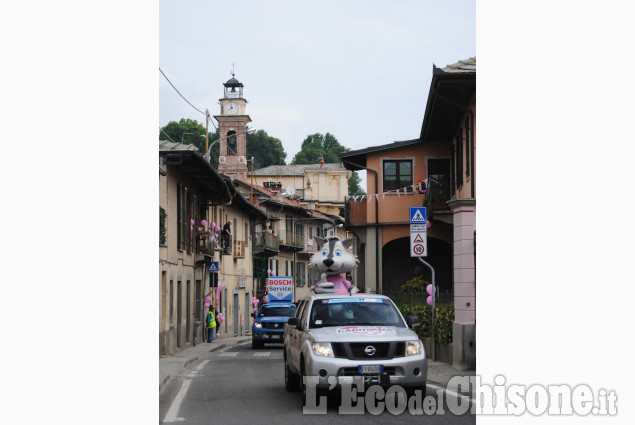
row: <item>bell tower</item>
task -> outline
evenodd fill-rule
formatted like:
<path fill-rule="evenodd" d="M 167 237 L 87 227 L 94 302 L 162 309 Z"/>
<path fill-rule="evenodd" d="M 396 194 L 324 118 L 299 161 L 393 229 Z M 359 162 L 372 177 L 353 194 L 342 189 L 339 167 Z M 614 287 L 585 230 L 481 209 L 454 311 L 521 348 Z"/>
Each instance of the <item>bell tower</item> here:
<path fill-rule="evenodd" d="M 219 154 L 219 164 L 218 169 L 219 173 L 226 175 L 232 179 L 247 180 L 246 135 L 248 130 L 247 125 L 252 120 L 245 112 L 247 101 L 243 96 L 243 84 L 236 79 L 232 70 L 232 78 L 222 85 L 224 85 L 224 97 L 219 99 L 220 107 L 220 115 L 214 115 L 214 117 L 219 123 L 219 133 L 220 137 Z"/>

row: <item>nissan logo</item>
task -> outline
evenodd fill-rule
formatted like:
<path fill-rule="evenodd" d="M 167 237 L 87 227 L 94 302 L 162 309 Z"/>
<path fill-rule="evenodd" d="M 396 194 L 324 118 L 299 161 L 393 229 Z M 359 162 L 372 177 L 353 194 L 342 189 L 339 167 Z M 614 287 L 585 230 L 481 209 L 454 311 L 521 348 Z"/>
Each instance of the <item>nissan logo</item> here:
<path fill-rule="evenodd" d="M 364 350 L 365 353 L 369 356 L 373 356 L 376 352 L 376 351 L 375 347 L 371 346 L 367 346 Z"/>
<path fill-rule="evenodd" d="M 278 328 L 279 326 L 278 322 L 277 324 L 276 322 L 274 325 L 274 328 Z"/>

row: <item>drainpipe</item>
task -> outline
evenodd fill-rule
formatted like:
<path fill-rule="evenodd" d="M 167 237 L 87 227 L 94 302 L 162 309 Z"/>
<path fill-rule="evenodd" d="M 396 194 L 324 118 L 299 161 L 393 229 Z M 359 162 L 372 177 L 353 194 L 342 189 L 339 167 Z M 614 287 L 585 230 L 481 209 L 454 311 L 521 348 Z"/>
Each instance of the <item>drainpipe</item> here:
<path fill-rule="evenodd" d="M 381 294 L 383 293 L 383 287 L 382 283 L 379 279 L 379 236 L 378 213 L 378 200 L 375 196 L 375 221 L 376 241 L 376 245 L 375 249 L 376 253 L 375 261 L 376 269 L 376 278 L 378 293 Z M 378 194 L 378 175 L 377 171 L 358 164 L 345 160 L 342 162 L 374 173 L 375 179 L 375 189 Z"/>

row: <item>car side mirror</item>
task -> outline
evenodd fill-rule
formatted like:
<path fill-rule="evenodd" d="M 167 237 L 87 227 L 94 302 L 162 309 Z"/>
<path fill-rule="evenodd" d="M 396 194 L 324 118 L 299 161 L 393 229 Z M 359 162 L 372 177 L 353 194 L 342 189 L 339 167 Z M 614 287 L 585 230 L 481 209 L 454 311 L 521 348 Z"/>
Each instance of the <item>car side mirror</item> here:
<path fill-rule="evenodd" d="M 256 312 L 252 312 L 251 315 L 255 320 L 256 317 Z"/>
<path fill-rule="evenodd" d="M 289 318 L 287 324 L 291 326 L 299 327 L 299 320 L 297 318 L 293 317 L 294 318 Z"/>
<path fill-rule="evenodd" d="M 407 319 L 407 323 L 410 328 L 418 327 L 421 324 L 419 319 L 418 316 L 409 316 Z"/>

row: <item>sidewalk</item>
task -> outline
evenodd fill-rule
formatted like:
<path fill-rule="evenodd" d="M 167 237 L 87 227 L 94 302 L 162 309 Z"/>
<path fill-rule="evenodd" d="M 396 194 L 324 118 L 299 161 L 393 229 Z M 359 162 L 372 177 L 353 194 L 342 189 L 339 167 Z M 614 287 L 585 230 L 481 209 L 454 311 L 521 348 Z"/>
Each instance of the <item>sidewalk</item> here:
<path fill-rule="evenodd" d="M 162 356 L 159 361 L 159 391 L 161 390 L 170 377 L 178 375 L 182 370 L 195 361 L 206 356 L 209 352 L 219 350 L 231 345 L 235 345 L 242 342 L 251 341 L 251 336 L 240 336 L 236 337 L 215 338 L 212 343 L 203 342 L 196 345 L 186 348 L 178 353 L 174 356 Z"/>
<path fill-rule="evenodd" d="M 186 348 L 174 356 L 169 356 L 161 357 L 159 363 L 159 391 L 161 390 L 170 377 L 178 375 L 184 369 L 193 362 L 206 356 L 210 351 L 214 351 L 245 342 L 251 341 L 251 336 L 240 336 L 236 337 L 216 338 L 212 343 L 201 343 L 195 346 Z M 447 386 L 451 378 L 455 376 L 471 376 L 475 375 L 475 371 L 459 371 L 449 364 L 428 359 L 428 386 L 434 386 L 457 392 L 457 388 L 452 385 Z M 460 394 L 467 395 L 463 390 Z M 472 399 L 475 395 L 471 394 Z"/>

